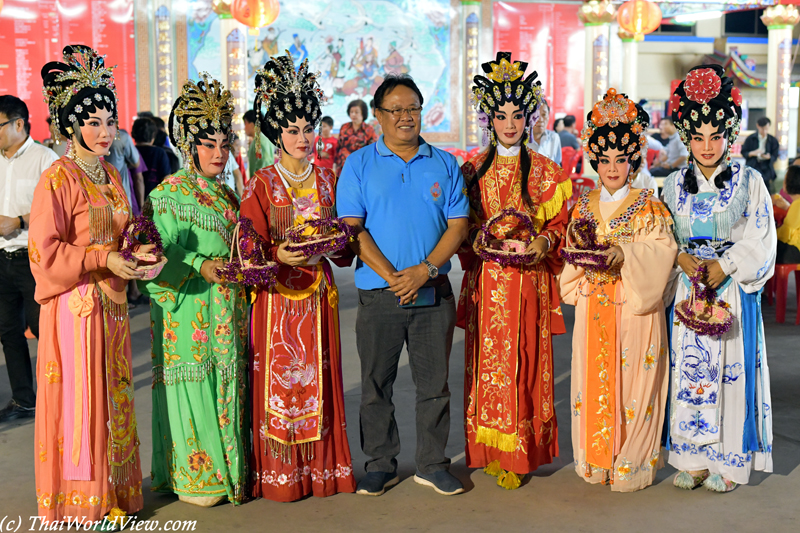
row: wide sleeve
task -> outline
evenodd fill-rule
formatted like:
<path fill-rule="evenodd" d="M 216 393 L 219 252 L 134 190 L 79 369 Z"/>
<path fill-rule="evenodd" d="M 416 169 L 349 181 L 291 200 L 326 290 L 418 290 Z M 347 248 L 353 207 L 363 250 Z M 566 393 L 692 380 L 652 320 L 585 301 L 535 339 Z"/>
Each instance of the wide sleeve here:
<path fill-rule="evenodd" d="M 151 280 L 138 282 L 140 289 L 150 295 L 153 301 L 169 312 L 179 306 L 187 291 L 181 289 L 191 279 L 200 276 L 200 269 L 204 261 L 208 258 L 197 252 L 183 247 L 190 240 L 197 240 L 186 223 L 180 223 L 171 209 L 168 207 L 162 210 L 154 209 L 153 221 L 161 237 L 163 246 L 163 252 L 167 259 L 167 263 L 157 277 Z"/>
<path fill-rule="evenodd" d="M 741 286 L 746 293 L 753 293 L 761 289 L 769 278 L 773 276 L 777 247 L 777 238 L 771 199 L 763 179 L 756 171 L 747 168 L 742 171 L 749 173 L 749 202 L 745 212 L 748 212 L 742 237 L 736 241 L 723 255 L 720 261 L 723 271 Z"/>
<path fill-rule="evenodd" d="M 42 305 L 52 298 L 71 289 L 88 273 L 105 268 L 109 251 L 74 244 L 69 240 L 75 229 L 73 214 L 82 194 L 79 186 L 61 165 L 55 163 L 43 173 L 35 189 L 30 218 L 29 239 L 29 253 L 31 264 L 31 270 L 36 282 L 35 300 Z"/>
<path fill-rule="evenodd" d="M 566 263 L 563 268 L 557 279 L 561 301 L 565 304 L 575 306 L 578 300 L 578 287 L 585 274 L 584 268 L 576 267 L 570 264 Z"/>
<path fill-rule="evenodd" d="M 664 295 L 671 277 L 678 247 L 670 229 L 665 224 L 657 224 L 649 231 L 637 233 L 634 242 L 619 245 L 624 254 L 624 261 L 621 270 L 621 279 L 626 295 L 627 303 L 634 315 L 642 315 L 650 313 L 657 309 L 664 301 Z"/>

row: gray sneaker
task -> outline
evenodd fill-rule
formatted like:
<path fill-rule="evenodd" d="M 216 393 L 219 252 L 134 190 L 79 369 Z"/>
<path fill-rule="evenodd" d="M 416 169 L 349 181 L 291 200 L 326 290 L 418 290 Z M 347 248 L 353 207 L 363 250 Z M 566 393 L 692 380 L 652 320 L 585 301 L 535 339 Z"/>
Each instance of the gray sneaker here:
<path fill-rule="evenodd" d="M 358 483 L 356 492 L 361 495 L 380 496 L 389 488 L 399 483 L 399 478 L 396 473 L 376 472 L 368 472 L 364 478 Z"/>
<path fill-rule="evenodd" d="M 429 474 L 424 474 L 417 472 L 414 477 L 415 482 L 422 485 L 432 487 L 438 493 L 444 495 L 455 495 L 465 492 L 461 482 L 447 470 L 442 470 Z"/>

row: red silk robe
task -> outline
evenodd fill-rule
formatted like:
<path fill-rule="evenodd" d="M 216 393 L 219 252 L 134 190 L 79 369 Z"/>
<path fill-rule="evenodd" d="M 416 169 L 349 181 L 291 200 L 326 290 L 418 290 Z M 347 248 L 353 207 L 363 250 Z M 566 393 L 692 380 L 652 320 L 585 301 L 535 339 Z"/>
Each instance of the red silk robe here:
<path fill-rule="evenodd" d="M 270 290 L 257 292 L 251 319 L 251 381 L 253 404 L 253 450 L 252 465 L 254 481 L 252 495 L 278 501 L 294 501 L 308 494 L 327 496 L 342 492 L 355 492 L 355 484 L 345 422 L 338 315 L 338 293 L 329 263 L 323 257 L 317 265 L 302 267 L 280 266 L 277 285 Z M 255 229 L 270 247 L 271 256 L 275 257 L 278 244 L 284 240 L 286 230 L 296 221 L 298 205 L 293 205 L 293 195 L 284 185 L 275 167 L 267 167 L 256 172 L 243 195 L 240 214 L 251 219 Z M 334 212 L 335 180 L 331 170 L 315 167 L 317 206 L 310 206 L 306 200 L 301 206 L 327 218 Z M 342 266 L 350 265 L 351 255 L 333 261 Z"/>
<path fill-rule="evenodd" d="M 536 265 L 502 267 L 495 262 L 485 262 L 469 248 L 463 248 L 460 255 L 465 271 L 458 312 L 458 325 L 465 328 L 465 410 L 466 460 L 469 467 L 483 467 L 498 459 L 502 469 L 519 474 L 531 472 L 558 455 L 557 426 L 554 407 L 552 336 L 566 333 L 555 277 L 562 265 L 558 252 L 563 245 L 568 216 L 566 201 L 571 195 L 571 181 L 556 163 L 528 149 L 531 162 L 527 188 L 536 211 L 529 210 L 538 234 L 550 239 L 548 258 Z M 472 233 L 495 213 L 509 207 L 526 212 L 521 195 L 520 158 L 497 155 L 492 165 L 480 180 L 480 194 L 474 185 L 478 171 L 487 155 L 485 151 L 462 166 L 472 206 Z"/>

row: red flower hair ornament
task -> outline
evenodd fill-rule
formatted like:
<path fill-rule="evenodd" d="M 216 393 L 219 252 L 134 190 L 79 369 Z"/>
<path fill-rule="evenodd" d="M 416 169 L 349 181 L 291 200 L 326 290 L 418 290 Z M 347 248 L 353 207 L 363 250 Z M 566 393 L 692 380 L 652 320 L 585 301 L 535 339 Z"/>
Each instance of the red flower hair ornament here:
<path fill-rule="evenodd" d="M 720 93 L 721 87 L 721 80 L 714 70 L 710 69 L 697 69 L 690 72 L 687 76 L 684 84 L 684 88 L 687 98 L 697 103 L 704 104 L 710 101 Z M 741 95 L 739 97 L 741 102 Z"/>
<path fill-rule="evenodd" d="M 742 95 L 740 90 L 736 87 L 735 86 L 732 90 L 731 94 L 731 98 L 735 105 L 740 106 L 741 106 L 742 100 Z"/>

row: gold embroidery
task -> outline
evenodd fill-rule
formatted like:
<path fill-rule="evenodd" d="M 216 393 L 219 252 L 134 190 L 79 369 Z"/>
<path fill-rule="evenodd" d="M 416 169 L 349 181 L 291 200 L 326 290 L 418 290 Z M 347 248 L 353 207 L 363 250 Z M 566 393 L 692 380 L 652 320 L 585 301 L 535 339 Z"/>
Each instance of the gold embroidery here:
<path fill-rule="evenodd" d="M 54 191 L 60 188 L 65 178 L 65 173 L 63 169 L 59 168 L 49 174 L 45 183 L 45 189 L 48 190 Z"/>
<path fill-rule="evenodd" d="M 50 384 L 58 383 L 62 381 L 61 379 L 60 368 L 56 361 L 49 361 L 46 365 L 46 371 L 45 376 Z"/>
<path fill-rule="evenodd" d="M 29 244 L 29 249 L 28 253 L 30 261 L 35 264 L 38 264 L 41 259 L 41 256 L 36 246 L 36 242 L 30 239 Z"/>

